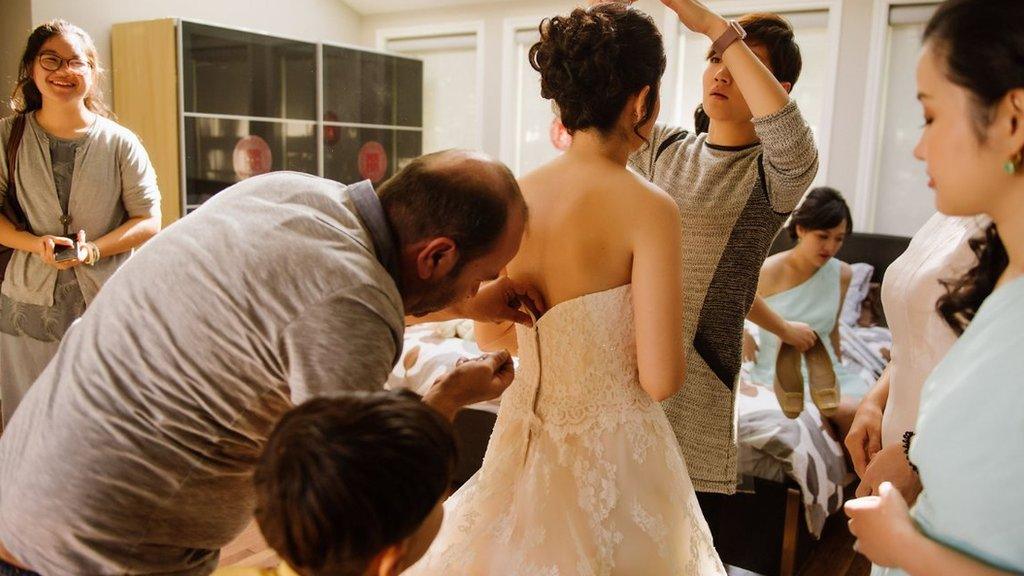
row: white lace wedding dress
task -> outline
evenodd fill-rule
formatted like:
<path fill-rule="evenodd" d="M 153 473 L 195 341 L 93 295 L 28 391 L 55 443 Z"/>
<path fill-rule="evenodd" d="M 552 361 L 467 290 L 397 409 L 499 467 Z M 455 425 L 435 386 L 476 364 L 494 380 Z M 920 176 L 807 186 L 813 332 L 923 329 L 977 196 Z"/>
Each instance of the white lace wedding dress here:
<path fill-rule="evenodd" d="M 517 328 L 521 364 L 515 381 L 504 395 L 481 470 L 447 501 L 442 529 L 426 556 L 406 575 L 597 576 L 724 575 L 674 435 L 660 405 L 643 392 L 638 381 L 631 289 L 629 285 L 567 301 L 549 310 L 532 329 Z"/>

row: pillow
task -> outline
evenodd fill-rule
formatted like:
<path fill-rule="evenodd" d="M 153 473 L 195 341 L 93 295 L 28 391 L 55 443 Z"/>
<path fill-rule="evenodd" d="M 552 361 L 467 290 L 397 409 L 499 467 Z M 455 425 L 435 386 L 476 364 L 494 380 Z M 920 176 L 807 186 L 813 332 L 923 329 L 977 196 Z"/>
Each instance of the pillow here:
<path fill-rule="evenodd" d="M 864 263 L 855 263 L 851 265 L 852 271 L 852 276 L 843 305 L 840 317 L 841 323 L 847 326 L 856 326 L 861 314 L 861 306 L 870 289 L 870 283 L 874 270 L 872 265 Z"/>

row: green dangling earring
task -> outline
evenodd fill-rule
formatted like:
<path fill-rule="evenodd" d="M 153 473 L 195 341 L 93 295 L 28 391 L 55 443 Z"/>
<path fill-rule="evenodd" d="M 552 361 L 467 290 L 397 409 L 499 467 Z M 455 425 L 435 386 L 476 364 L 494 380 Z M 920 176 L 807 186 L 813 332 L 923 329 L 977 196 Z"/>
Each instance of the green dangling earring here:
<path fill-rule="evenodd" d="M 1015 158 L 1012 158 L 1004 164 L 1004 169 L 1007 174 L 1012 175 L 1016 174 L 1017 171 L 1022 162 L 1022 155 L 1018 154 Z"/>

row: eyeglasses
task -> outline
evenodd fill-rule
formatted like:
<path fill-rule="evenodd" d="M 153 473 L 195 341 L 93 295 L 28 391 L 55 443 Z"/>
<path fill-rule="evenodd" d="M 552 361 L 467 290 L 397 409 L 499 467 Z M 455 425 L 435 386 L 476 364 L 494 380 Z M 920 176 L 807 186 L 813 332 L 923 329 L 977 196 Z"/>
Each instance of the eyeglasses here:
<path fill-rule="evenodd" d="M 84 73 L 92 67 L 90 63 L 77 58 L 65 59 L 55 54 L 49 53 L 39 55 L 39 64 L 43 69 L 51 72 L 60 70 L 64 63 L 67 63 L 69 71 L 76 73 Z"/>

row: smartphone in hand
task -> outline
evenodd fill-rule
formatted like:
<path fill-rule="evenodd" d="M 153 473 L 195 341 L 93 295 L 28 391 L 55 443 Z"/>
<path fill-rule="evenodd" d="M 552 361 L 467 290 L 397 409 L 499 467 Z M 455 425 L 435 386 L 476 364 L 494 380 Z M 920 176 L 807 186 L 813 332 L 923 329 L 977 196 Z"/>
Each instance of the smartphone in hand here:
<path fill-rule="evenodd" d="M 77 247 L 77 243 L 75 239 L 70 239 L 74 244 L 74 246 L 67 246 L 63 245 L 59 246 L 55 246 L 54 253 L 54 258 L 55 262 L 63 262 L 75 260 L 78 258 Z"/>

